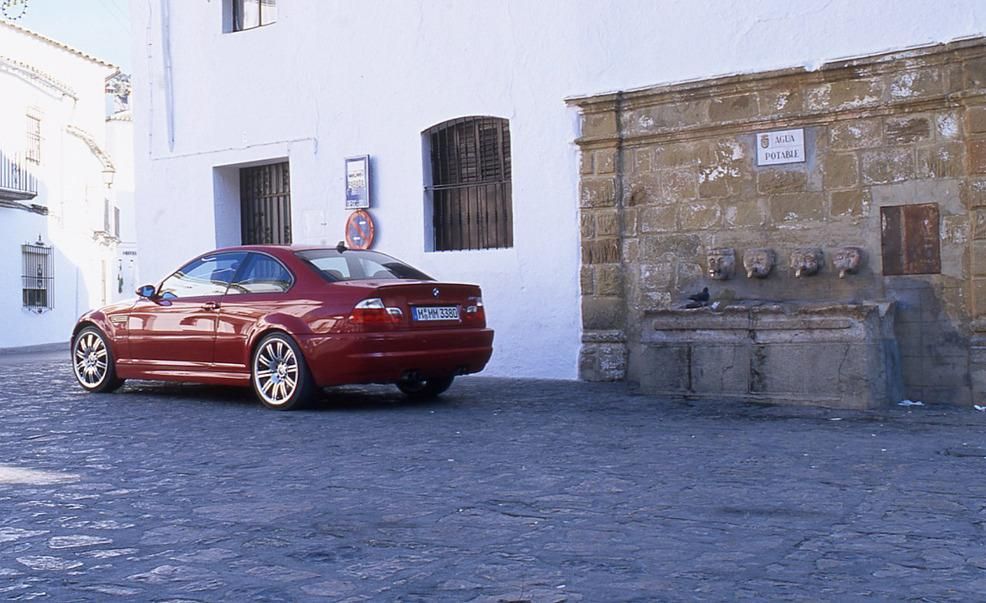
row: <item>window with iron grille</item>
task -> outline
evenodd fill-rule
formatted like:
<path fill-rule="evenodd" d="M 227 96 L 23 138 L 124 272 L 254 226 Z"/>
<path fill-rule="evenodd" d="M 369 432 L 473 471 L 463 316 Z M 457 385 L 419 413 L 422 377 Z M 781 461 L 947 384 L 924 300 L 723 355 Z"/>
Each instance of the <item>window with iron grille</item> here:
<path fill-rule="evenodd" d="M 513 247 L 512 227 L 511 166 L 509 123 L 506 119 L 491 117 L 468 117 L 449 121 L 435 126 L 425 132 L 430 154 L 431 184 L 426 187 L 431 197 L 434 241 L 435 251 L 499 248 Z"/>
<path fill-rule="evenodd" d="M 240 168 L 241 230 L 241 244 L 266 244 L 287 245 L 292 243 L 290 195 L 290 171 L 288 162 Z"/>
<path fill-rule="evenodd" d="M 28 161 L 39 164 L 41 160 L 41 121 L 39 117 L 32 115 L 26 115 L 26 121 L 27 127 L 26 131 L 27 137 L 27 143 L 25 157 Z"/>
<path fill-rule="evenodd" d="M 277 18 L 277 9 L 276 0 L 226 0 L 231 2 L 232 14 L 232 26 L 231 31 L 241 31 L 267 25 L 275 22 Z"/>
<path fill-rule="evenodd" d="M 23 307 L 39 310 L 53 308 L 53 264 L 52 247 L 41 244 L 24 244 L 22 248 L 22 279 Z"/>

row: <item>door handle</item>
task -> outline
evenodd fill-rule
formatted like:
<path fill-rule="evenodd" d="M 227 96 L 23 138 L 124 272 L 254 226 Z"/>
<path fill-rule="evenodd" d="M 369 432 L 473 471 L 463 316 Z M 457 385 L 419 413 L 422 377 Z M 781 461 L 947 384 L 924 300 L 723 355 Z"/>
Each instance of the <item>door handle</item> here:
<path fill-rule="evenodd" d="M 209 301 L 211 302 L 207 302 L 201 307 L 205 310 L 210 310 L 210 311 L 219 309 L 220 305 L 218 302 L 213 302 Z"/>

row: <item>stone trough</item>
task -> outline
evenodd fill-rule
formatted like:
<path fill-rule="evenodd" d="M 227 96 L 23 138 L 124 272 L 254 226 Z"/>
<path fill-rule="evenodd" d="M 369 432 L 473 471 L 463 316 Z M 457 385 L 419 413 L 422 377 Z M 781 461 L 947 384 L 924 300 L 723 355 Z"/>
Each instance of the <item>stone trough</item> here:
<path fill-rule="evenodd" d="M 903 390 L 897 343 L 894 334 L 894 303 L 873 303 L 825 304 L 736 302 L 718 311 L 708 308 L 645 311 L 638 354 L 631 354 L 631 363 L 637 362 L 641 391 L 662 396 L 695 399 L 733 399 L 759 402 L 820 405 L 836 408 L 866 409 L 883 406 L 899 399 Z"/>

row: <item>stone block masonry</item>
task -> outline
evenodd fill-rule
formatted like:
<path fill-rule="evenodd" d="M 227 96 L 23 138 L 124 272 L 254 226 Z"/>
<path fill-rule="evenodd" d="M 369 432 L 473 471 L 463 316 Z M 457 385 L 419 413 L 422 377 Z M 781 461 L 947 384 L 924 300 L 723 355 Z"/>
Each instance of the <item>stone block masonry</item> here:
<path fill-rule="evenodd" d="M 986 169 L 986 38 L 904 50 L 827 64 L 814 72 L 795 68 L 569 99 L 582 113 L 581 218 L 583 337 L 580 372 L 588 380 L 628 379 L 647 390 L 691 396 L 728 394 L 741 385 L 745 396 L 780 402 L 796 375 L 834 374 L 823 359 L 845 365 L 835 348 L 794 354 L 761 380 L 751 383 L 758 347 L 729 347 L 726 334 L 710 342 L 720 348 L 674 361 L 685 351 L 654 327 L 653 316 L 682 307 L 688 295 L 706 287 L 724 304 L 844 307 L 848 313 L 865 303 L 893 303 L 892 358 L 877 372 L 891 381 L 851 393 L 844 378 L 837 396 L 813 378 L 799 381 L 798 401 L 832 402 L 834 394 L 848 406 L 888 403 L 897 395 L 933 402 L 964 404 L 986 400 Z M 735 250 L 738 259 L 747 249 L 772 248 L 778 261 L 767 278 L 747 278 L 742 270 L 728 280 L 709 279 L 707 252 L 723 248 Z M 757 165 L 758 133 L 803 129 L 805 161 L 761 167 Z M 798 278 L 788 267 L 788 255 L 799 249 L 818 249 L 823 261 L 818 275 Z M 846 246 L 862 249 L 862 265 L 841 279 L 831 259 Z M 854 341 L 869 363 L 888 341 Z M 913 216 L 938 216 L 936 241 L 929 240 L 932 226 Z M 881 224 L 881 215 L 902 216 L 898 223 Z M 718 375 L 714 381 L 695 379 L 698 373 Z M 691 369 L 692 380 L 676 372 Z"/>

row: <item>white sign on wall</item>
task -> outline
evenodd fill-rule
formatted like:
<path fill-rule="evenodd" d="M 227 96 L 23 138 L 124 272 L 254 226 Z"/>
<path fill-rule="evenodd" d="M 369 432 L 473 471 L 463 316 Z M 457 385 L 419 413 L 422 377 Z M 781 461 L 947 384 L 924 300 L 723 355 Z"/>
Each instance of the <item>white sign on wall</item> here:
<path fill-rule="evenodd" d="M 345 208 L 349 210 L 370 208 L 369 170 L 369 155 L 345 158 L 346 184 L 346 193 Z"/>
<path fill-rule="evenodd" d="M 756 137 L 757 159 L 757 165 L 762 166 L 805 162 L 804 129 L 795 129 L 757 133 Z"/>

